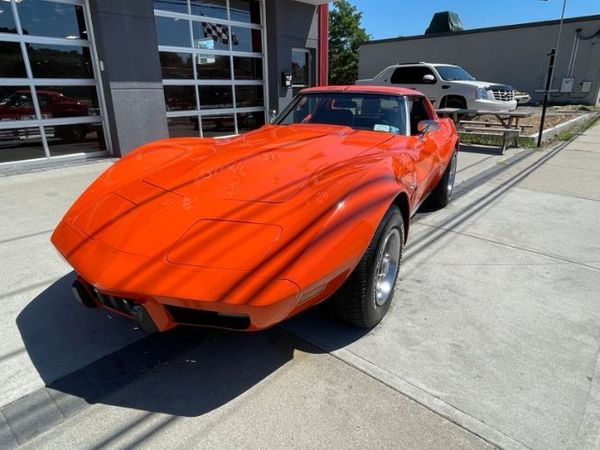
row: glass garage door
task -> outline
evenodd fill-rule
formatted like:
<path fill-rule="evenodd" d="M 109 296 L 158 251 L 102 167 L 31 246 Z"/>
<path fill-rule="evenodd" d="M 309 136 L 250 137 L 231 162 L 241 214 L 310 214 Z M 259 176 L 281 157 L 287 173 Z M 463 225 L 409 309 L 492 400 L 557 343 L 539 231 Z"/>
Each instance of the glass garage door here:
<path fill-rule="evenodd" d="M 265 123 L 266 88 L 265 83 L 264 43 L 262 2 L 258 0 L 154 0 L 156 26 L 170 137 L 202 135 L 208 137 L 240 133 L 260 127 Z"/>
<path fill-rule="evenodd" d="M 106 151 L 106 147 L 100 101 L 93 63 L 94 55 L 85 7 L 83 0 L 0 0 L 0 166 L 26 160 L 59 158 L 67 156 L 91 154 Z"/>

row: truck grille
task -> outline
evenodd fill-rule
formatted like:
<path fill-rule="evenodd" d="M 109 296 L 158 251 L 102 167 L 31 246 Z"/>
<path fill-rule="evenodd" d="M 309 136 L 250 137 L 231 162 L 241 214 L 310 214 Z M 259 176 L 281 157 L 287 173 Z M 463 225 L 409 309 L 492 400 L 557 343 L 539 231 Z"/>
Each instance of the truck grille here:
<path fill-rule="evenodd" d="M 492 92 L 495 100 L 498 101 L 510 101 L 514 100 L 514 91 L 512 90 L 499 90 L 493 89 Z"/>

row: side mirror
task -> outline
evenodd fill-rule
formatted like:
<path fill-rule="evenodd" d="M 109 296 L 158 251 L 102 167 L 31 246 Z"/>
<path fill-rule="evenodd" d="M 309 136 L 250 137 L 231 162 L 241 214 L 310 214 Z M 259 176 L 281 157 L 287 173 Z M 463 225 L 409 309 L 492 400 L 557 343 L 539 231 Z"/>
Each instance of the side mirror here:
<path fill-rule="evenodd" d="M 269 115 L 268 123 L 271 124 L 276 120 L 278 114 L 277 110 L 273 109 L 274 110 L 270 110 Z"/>
<path fill-rule="evenodd" d="M 422 81 L 426 84 L 435 84 L 436 82 L 436 78 L 431 74 L 426 74 L 425 76 L 424 74 Z"/>
<path fill-rule="evenodd" d="M 425 134 L 430 132 L 437 131 L 441 128 L 438 122 L 434 120 L 424 120 L 419 122 L 418 121 L 417 129 L 420 134 Z"/>

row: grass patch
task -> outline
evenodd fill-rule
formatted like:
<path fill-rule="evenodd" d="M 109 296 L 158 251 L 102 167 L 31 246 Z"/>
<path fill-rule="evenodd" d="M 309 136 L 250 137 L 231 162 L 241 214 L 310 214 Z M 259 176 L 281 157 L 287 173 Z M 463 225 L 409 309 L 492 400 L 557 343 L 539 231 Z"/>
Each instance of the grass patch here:
<path fill-rule="evenodd" d="M 460 134 L 460 140 L 461 144 L 487 145 L 494 146 L 498 146 L 498 147 L 502 145 L 502 137 L 500 136 L 479 135 L 469 134 Z M 532 148 L 536 146 L 536 140 L 526 137 L 518 137 L 518 147 L 523 148 Z M 512 141 L 510 146 L 512 147 L 513 143 Z"/>
<path fill-rule="evenodd" d="M 584 122 L 578 126 L 571 129 L 563 131 L 557 134 L 555 138 L 560 141 L 568 141 L 581 134 L 591 127 L 599 120 L 598 116 L 590 119 Z"/>

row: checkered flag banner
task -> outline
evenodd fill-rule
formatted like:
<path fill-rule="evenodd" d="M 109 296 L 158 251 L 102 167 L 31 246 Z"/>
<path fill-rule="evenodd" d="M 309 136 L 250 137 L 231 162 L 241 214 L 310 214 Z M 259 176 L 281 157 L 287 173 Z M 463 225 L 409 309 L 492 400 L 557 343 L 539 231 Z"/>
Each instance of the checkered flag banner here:
<path fill-rule="evenodd" d="M 215 24 L 213 23 L 203 22 L 202 27 L 204 36 L 209 37 L 218 42 L 228 45 L 229 43 L 229 38 L 228 29 L 227 25 Z M 234 32 L 232 41 L 234 46 L 238 44 L 238 40 Z"/>

